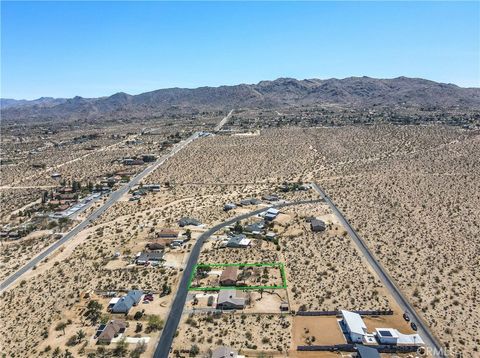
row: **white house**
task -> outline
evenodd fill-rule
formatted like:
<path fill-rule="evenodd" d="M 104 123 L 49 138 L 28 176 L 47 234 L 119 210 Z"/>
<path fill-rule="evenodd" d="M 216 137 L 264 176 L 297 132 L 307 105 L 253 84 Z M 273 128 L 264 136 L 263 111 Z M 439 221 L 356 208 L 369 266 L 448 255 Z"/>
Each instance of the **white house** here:
<path fill-rule="evenodd" d="M 391 328 L 375 328 L 375 334 L 378 340 L 381 344 L 398 345 L 422 345 L 425 343 L 418 334 L 401 334 L 398 330 Z"/>
<path fill-rule="evenodd" d="M 363 320 L 359 314 L 350 311 L 342 310 L 341 313 L 342 317 L 342 321 L 346 328 L 352 342 L 358 343 L 362 343 L 364 341 L 364 337 L 368 335 L 367 328 Z"/>

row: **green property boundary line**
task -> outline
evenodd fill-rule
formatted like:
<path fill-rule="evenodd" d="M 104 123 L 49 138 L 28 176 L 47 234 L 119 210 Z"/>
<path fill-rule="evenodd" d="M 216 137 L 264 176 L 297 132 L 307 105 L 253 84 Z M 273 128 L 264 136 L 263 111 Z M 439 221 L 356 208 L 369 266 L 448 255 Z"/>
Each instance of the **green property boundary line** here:
<path fill-rule="evenodd" d="M 278 262 L 272 263 L 244 263 L 222 264 L 196 264 L 193 269 L 188 283 L 188 291 L 216 291 L 228 289 L 244 290 L 273 289 L 287 289 L 287 282 L 285 272 L 284 263 Z M 243 266 L 250 267 L 268 267 L 279 268 L 280 270 L 282 281 L 282 285 L 270 286 L 229 286 L 207 287 L 192 287 L 191 285 L 196 273 L 198 268 L 207 267 L 211 268 L 226 267 L 230 266 L 234 266 L 239 267 Z"/>

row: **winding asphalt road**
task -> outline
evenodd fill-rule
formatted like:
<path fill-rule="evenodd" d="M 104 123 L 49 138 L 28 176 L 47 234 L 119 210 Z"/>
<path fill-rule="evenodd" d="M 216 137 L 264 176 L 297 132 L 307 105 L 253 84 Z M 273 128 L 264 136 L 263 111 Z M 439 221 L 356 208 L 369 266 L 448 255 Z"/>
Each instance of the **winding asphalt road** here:
<path fill-rule="evenodd" d="M 153 357 L 156 358 L 167 358 L 169 354 L 173 339 L 180 321 L 188 292 L 188 282 L 193 270 L 195 264 L 197 263 L 201 248 L 205 241 L 207 239 L 216 232 L 227 226 L 234 224 L 238 221 L 240 221 L 261 213 L 273 207 L 278 208 L 289 206 L 312 203 L 317 203 L 322 200 L 307 200 L 280 204 L 262 208 L 237 216 L 211 228 L 199 237 L 192 249 L 181 279 L 176 295 L 172 304 L 171 309 Z"/>
<path fill-rule="evenodd" d="M 139 182 L 186 146 L 199 137 L 199 133 L 195 133 L 187 139 L 176 144 L 170 153 L 163 156 L 155 162 L 133 178 L 128 183 L 117 190 L 111 193 L 105 203 L 99 208 L 88 216 L 80 223 L 69 232 L 42 252 L 33 258 L 18 270 L 6 279 L 0 284 L 0 294 L 20 278 L 27 272 L 40 263 L 44 259 L 62 245 L 73 238 L 101 215 L 120 199 L 122 196 L 135 186 L 139 184 Z"/>
<path fill-rule="evenodd" d="M 375 271 L 384 285 L 390 292 L 402 310 L 408 314 L 412 322 L 414 322 L 417 326 L 418 332 L 429 349 L 430 353 L 435 357 L 447 357 L 445 350 L 437 339 L 431 332 L 426 324 L 417 313 L 413 307 L 395 284 L 393 280 L 372 254 L 365 242 L 356 232 L 351 226 L 340 211 L 326 194 L 323 189 L 313 182 L 312 187 L 314 188 L 330 207 L 334 214 L 345 228 L 348 233 L 371 266 Z"/>

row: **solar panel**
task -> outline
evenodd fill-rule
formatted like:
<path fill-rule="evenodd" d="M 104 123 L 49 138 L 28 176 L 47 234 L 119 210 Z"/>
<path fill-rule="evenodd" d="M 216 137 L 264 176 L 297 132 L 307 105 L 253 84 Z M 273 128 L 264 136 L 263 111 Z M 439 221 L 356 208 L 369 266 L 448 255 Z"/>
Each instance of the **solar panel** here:
<path fill-rule="evenodd" d="M 379 332 L 382 336 L 387 337 L 392 337 L 392 333 L 389 331 L 384 330 L 380 330 Z"/>

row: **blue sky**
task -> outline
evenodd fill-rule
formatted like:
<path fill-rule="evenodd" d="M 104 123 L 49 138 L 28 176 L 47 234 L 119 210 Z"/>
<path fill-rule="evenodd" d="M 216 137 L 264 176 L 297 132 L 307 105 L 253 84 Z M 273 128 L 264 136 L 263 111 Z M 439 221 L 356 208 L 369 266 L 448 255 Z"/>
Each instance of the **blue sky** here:
<path fill-rule="evenodd" d="M 256 82 L 280 77 L 319 78 L 366 76 L 385 78 L 400 76 L 419 77 L 466 86 L 480 87 L 480 2 L 457 3 L 439 2 L 371 2 L 367 3 L 329 2 L 202 3 L 130 2 L 1 2 L 1 97 L 34 99 L 41 96 L 70 97 L 77 95 L 88 97 L 105 96 L 121 91 L 133 94 L 166 87 L 193 87 Z"/>

